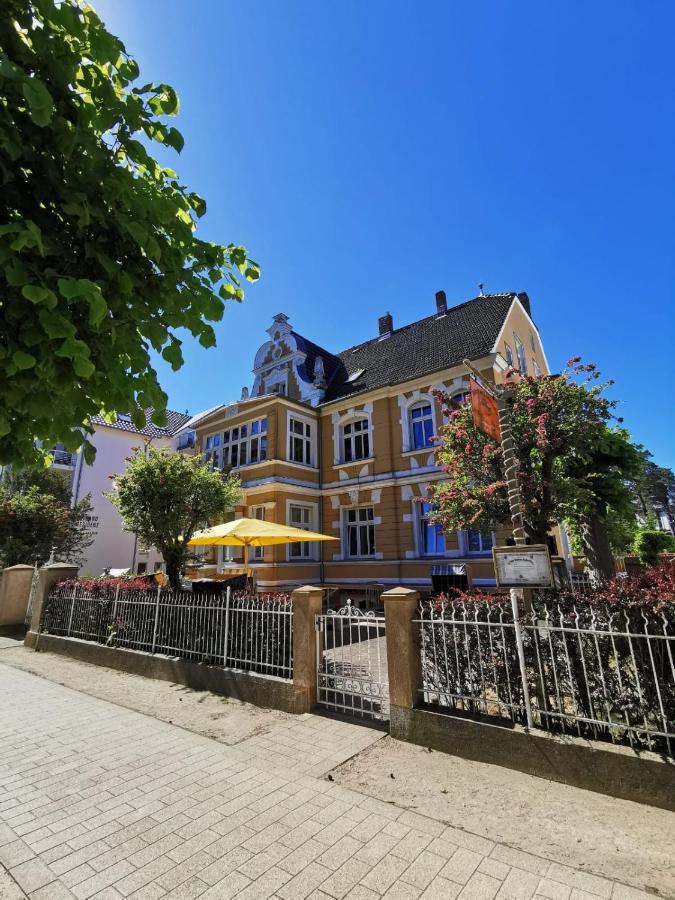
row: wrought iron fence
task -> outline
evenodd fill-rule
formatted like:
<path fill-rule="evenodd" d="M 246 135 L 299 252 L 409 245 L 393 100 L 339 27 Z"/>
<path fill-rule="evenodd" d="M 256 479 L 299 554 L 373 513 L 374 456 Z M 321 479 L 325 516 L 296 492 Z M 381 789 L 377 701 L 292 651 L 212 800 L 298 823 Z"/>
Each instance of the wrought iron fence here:
<path fill-rule="evenodd" d="M 43 612 L 40 632 L 94 641 L 116 647 L 123 647 L 290 679 L 293 674 L 293 610 L 290 596 L 286 594 L 253 596 L 229 591 L 222 595 L 195 595 L 190 592 L 175 593 L 161 590 L 139 591 L 111 590 L 97 594 L 78 588 L 58 588 L 50 593 Z"/>
<path fill-rule="evenodd" d="M 675 616 L 671 613 L 595 605 L 579 600 L 573 604 L 554 603 L 537 595 L 530 613 L 515 621 L 509 602 L 431 602 L 422 606 L 419 619 L 424 701 L 466 713 L 500 717 L 526 725 L 528 703 L 534 725 L 552 731 L 628 744 L 673 756 L 675 745 Z M 518 632 L 522 638 L 523 666 L 518 654 Z"/>

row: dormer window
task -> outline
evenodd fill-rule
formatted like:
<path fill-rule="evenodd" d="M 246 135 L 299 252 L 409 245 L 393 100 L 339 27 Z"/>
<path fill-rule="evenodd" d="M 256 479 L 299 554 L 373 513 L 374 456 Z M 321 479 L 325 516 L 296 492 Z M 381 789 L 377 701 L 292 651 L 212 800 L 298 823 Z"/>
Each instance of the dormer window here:
<path fill-rule="evenodd" d="M 351 374 L 346 379 L 347 383 L 353 383 L 357 381 L 364 373 L 366 369 L 360 368 Z"/>

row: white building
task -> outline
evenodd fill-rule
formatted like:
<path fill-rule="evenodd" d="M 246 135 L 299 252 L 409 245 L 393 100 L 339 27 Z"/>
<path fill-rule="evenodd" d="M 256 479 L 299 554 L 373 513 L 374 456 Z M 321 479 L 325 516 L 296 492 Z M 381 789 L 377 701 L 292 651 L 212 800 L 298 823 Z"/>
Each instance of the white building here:
<path fill-rule="evenodd" d="M 86 551 L 87 557 L 80 569 L 80 575 L 99 576 L 109 569 L 128 571 L 141 574 L 161 568 L 162 558 L 155 550 L 141 546 L 135 535 L 123 531 L 120 515 L 104 494 L 112 489 L 112 476 L 123 472 L 134 449 L 150 443 L 154 448 L 188 449 L 195 434 L 189 431 L 178 434 L 190 419 L 189 415 L 167 410 L 167 427 L 159 428 L 150 421 L 149 414 L 145 425 L 141 430 L 135 427 L 128 416 L 120 415 L 113 425 L 96 416 L 92 420 L 95 431 L 89 440 L 97 450 L 94 463 L 87 466 L 81 453 L 72 454 L 57 447 L 54 451 L 54 467 L 72 472 L 72 498 L 73 504 L 90 493 L 92 509 L 92 526 L 95 531 L 94 541 Z"/>

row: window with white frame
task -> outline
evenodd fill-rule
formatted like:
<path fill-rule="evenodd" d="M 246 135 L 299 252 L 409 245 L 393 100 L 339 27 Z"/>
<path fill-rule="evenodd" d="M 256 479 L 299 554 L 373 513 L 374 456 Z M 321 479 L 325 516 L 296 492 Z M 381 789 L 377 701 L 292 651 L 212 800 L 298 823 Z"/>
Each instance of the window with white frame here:
<path fill-rule="evenodd" d="M 312 507 L 298 504 L 290 504 L 288 512 L 289 525 L 293 527 L 308 531 L 312 530 L 312 516 L 313 512 Z M 289 544 L 288 551 L 288 555 L 289 559 L 311 559 L 312 549 L 310 542 L 298 542 Z"/>
<path fill-rule="evenodd" d="M 346 556 L 353 558 L 369 557 L 375 555 L 375 541 L 374 512 L 372 506 L 345 510 L 345 524 Z"/>
<path fill-rule="evenodd" d="M 264 418 L 252 421 L 250 427 L 249 460 L 251 464 L 266 460 L 267 448 L 267 420 L 265 416 Z"/>
<path fill-rule="evenodd" d="M 264 461 L 267 453 L 267 419 L 263 417 L 228 429 L 223 434 L 223 466 L 237 467 Z"/>
<path fill-rule="evenodd" d="M 221 452 L 220 446 L 221 440 L 221 436 L 219 432 L 216 434 L 209 435 L 204 439 L 203 450 L 203 461 L 213 472 L 214 468 L 220 468 Z"/>
<path fill-rule="evenodd" d="M 259 546 L 255 546 L 251 548 L 250 555 L 250 561 L 262 561 L 264 558 L 264 548 Z M 259 506 L 252 509 L 252 517 L 260 521 L 265 521 L 265 510 L 264 506 Z"/>
<path fill-rule="evenodd" d="M 513 351 L 511 347 L 508 343 L 505 343 L 505 353 L 506 361 L 509 367 L 512 368 L 514 363 Z"/>
<path fill-rule="evenodd" d="M 494 542 L 492 533 L 484 533 L 478 530 L 468 530 L 465 532 L 466 552 L 471 554 L 490 553 Z"/>
<path fill-rule="evenodd" d="M 418 508 L 419 535 L 420 541 L 419 546 L 421 555 L 439 556 L 444 555 L 446 550 L 445 537 L 441 526 L 430 521 L 430 517 L 433 510 L 433 505 L 428 502 L 417 504 Z"/>
<path fill-rule="evenodd" d="M 518 336 L 514 334 L 514 338 L 516 347 L 516 352 L 518 360 L 518 367 L 520 372 L 524 375 L 528 372 L 525 348 Z"/>
<path fill-rule="evenodd" d="M 411 444 L 410 449 L 423 449 L 427 447 L 433 446 L 434 425 L 432 404 L 427 401 L 422 401 L 412 406 L 409 411 L 409 426 L 410 440 Z"/>
<path fill-rule="evenodd" d="M 536 351 L 535 340 L 534 335 L 531 331 L 529 336 L 530 340 L 531 349 L 534 353 Z"/>
<path fill-rule="evenodd" d="M 350 462 L 370 458 L 370 423 L 368 418 L 363 418 L 350 421 L 342 426 L 342 462 Z"/>
<path fill-rule="evenodd" d="M 532 358 L 534 375 L 537 377 L 540 377 L 542 373 L 541 374 L 541 369 L 535 357 Z"/>
<path fill-rule="evenodd" d="M 288 457 L 290 461 L 306 465 L 312 465 L 312 428 L 310 423 L 302 419 L 291 417 L 289 419 L 289 452 Z"/>

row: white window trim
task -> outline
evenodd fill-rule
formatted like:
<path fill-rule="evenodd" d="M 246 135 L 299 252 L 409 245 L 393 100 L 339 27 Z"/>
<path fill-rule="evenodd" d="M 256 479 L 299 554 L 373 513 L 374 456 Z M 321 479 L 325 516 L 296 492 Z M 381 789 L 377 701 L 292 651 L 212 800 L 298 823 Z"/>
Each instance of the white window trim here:
<path fill-rule="evenodd" d="M 291 525 L 291 517 L 290 513 L 291 507 L 302 507 L 310 510 L 309 525 L 309 530 L 318 532 L 318 503 L 287 499 L 286 504 L 286 525 Z M 309 555 L 300 557 L 291 557 L 291 544 L 287 545 L 286 552 L 286 561 L 290 563 L 298 563 L 315 562 L 319 560 L 319 546 L 317 541 L 309 541 Z"/>
<path fill-rule="evenodd" d="M 514 332 L 515 353 L 518 364 L 517 368 L 523 376 L 528 374 L 527 359 L 526 354 L 527 352 L 525 346 L 515 331 Z M 522 362 L 524 362 L 524 367 L 522 366 L 519 352 L 518 351 L 518 345 L 522 346 Z"/>
<path fill-rule="evenodd" d="M 220 470 L 222 463 L 222 458 L 223 440 L 221 431 L 216 431 L 203 436 L 202 451 L 202 462 L 209 467 L 211 471 Z M 218 442 L 217 446 L 206 447 L 209 440 L 218 437 Z"/>
<path fill-rule="evenodd" d="M 264 461 L 260 459 L 260 439 L 263 438 L 267 439 L 267 425 L 265 431 L 259 431 L 256 435 L 251 432 L 253 423 L 257 421 L 268 420 L 267 415 L 261 415 L 242 422 L 237 425 L 230 425 L 221 432 L 220 461 L 219 469 L 224 464 L 225 452 L 226 447 L 231 460 L 231 447 L 236 443 L 240 448 L 244 443 L 246 446 L 246 455 L 247 459 L 245 463 L 240 463 L 240 451 L 238 451 L 238 461 L 236 466 L 231 467 L 237 469 L 245 468 L 249 466 L 258 465 L 262 462 L 267 461 L 267 455 Z M 255 462 L 251 462 L 251 443 L 254 438 L 259 439 L 258 448 L 258 458 Z M 240 434 L 242 426 L 247 426 L 247 436 L 244 438 L 239 437 L 236 441 L 232 441 L 232 432 L 234 428 L 239 429 Z M 230 432 L 230 440 L 225 444 L 224 437 L 225 432 Z"/>
<path fill-rule="evenodd" d="M 337 423 L 336 442 L 336 456 L 335 465 L 361 465 L 374 460 L 372 416 L 369 412 L 363 411 L 364 412 L 356 411 L 344 417 Z M 367 432 L 361 432 L 361 434 L 367 433 L 369 453 L 367 457 L 363 457 L 347 461 L 344 457 L 344 427 L 355 422 L 361 421 L 365 419 L 368 423 Z"/>
<path fill-rule="evenodd" d="M 374 560 L 383 559 L 382 553 L 377 551 L 377 535 L 375 529 L 377 524 L 381 523 L 381 519 L 375 515 L 375 503 L 367 503 L 356 506 L 342 508 L 341 526 L 342 559 L 345 561 Z M 373 553 L 366 555 L 350 556 L 349 551 L 348 526 L 348 512 L 356 510 L 369 508 L 373 510 L 373 537 L 375 548 Z"/>
<path fill-rule="evenodd" d="M 514 367 L 514 351 L 510 344 L 506 340 L 504 343 L 504 354 L 505 360 L 508 366 L 512 368 Z M 508 358 L 509 354 L 511 358 L 509 362 Z"/>
<path fill-rule="evenodd" d="M 431 405 L 432 432 L 436 436 L 438 429 L 438 425 L 436 413 L 436 404 L 433 396 L 427 393 L 416 392 L 411 398 L 405 398 L 405 404 L 402 409 L 403 443 L 403 453 L 420 452 L 429 452 L 436 446 L 436 442 L 425 447 L 419 448 L 414 448 L 413 432 L 411 419 L 413 408 L 419 405 Z"/>
<path fill-rule="evenodd" d="M 263 547 L 254 546 L 249 548 L 249 562 L 253 564 L 264 562 L 264 554 L 265 548 Z M 265 504 L 260 504 L 249 508 L 249 514 L 251 518 L 258 519 L 265 521 Z M 257 514 L 260 509 L 264 512 L 261 519 Z"/>
<path fill-rule="evenodd" d="M 263 376 L 264 386 L 264 394 L 276 393 L 273 388 L 279 385 L 284 385 L 284 392 L 281 396 L 288 396 L 288 370 L 284 365 L 283 369 L 279 368 L 275 368 L 269 375 Z M 276 360 L 271 364 L 277 367 L 279 366 L 279 361 Z"/>
<path fill-rule="evenodd" d="M 317 468 L 317 443 L 318 421 L 289 409 L 287 413 L 286 430 L 287 434 L 286 441 L 286 461 L 291 464 L 299 466 L 303 468 Z M 310 426 L 310 463 L 301 463 L 291 459 L 291 419 L 303 422 Z"/>
<path fill-rule="evenodd" d="M 419 502 L 414 502 L 413 506 L 417 508 L 414 512 L 413 519 L 415 530 L 415 536 L 417 553 L 419 558 L 424 559 L 434 559 L 447 558 L 449 554 L 447 546 L 447 535 L 444 535 L 445 541 L 445 549 L 443 553 L 426 553 L 422 539 L 423 504 Z"/>
<path fill-rule="evenodd" d="M 461 556 L 479 559 L 482 558 L 486 559 L 491 557 L 492 547 L 496 545 L 495 534 L 494 532 L 490 532 L 492 540 L 492 546 L 489 550 L 473 551 L 469 550 L 468 545 L 468 535 L 466 530 L 463 529 L 458 531 L 458 541 L 461 552 Z M 470 529 L 473 530 L 480 530 L 478 529 Z"/>

